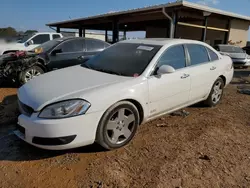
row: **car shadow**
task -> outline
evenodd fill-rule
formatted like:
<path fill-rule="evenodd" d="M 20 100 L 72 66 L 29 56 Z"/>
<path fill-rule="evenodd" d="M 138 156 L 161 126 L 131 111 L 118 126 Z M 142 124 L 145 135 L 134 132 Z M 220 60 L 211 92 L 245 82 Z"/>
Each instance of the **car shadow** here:
<path fill-rule="evenodd" d="M 244 70 L 240 69 L 235 69 L 234 74 L 234 78 L 249 77 L 250 75 L 250 70 L 248 69 L 242 69 Z"/>
<path fill-rule="evenodd" d="M 69 150 L 62 150 L 58 151 L 54 150 L 46 150 L 38 148 L 35 147 L 27 143 L 20 139 L 13 133 L 9 133 L 4 136 L 4 137 L 0 138 L 0 161 L 33 161 L 38 160 L 47 159 L 63 155 L 70 154 L 96 153 L 105 151 L 102 147 L 96 144 L 91 145 L 79 148 L 77 148 Z"/>
<path fill-rule="evenodd" d="M 0 127 L 6 125 L 6 124 L 10 124 L 16 122 L 19 114 L 18 106 L 18 102 L 17 95 L 9 95 L 4 98 L 0 104 Z"/>
<path fill-rule="evenodd" d="M 190 109 L 195 108 L 208 108 L 208 106 L 203 103 L 205 102 L 198 102 L 200 103 L 196 103 L 188 107 L 188 108 L 192 108 Z"/>
<path fill-rule="evenodd" d="M 0 87 L 3 88 L 19 88 L 20 86 L 18 83 L 10 81 L 4 81 L 1 85 Z"/>
<path fill-rule="evenodd" d="M 233 81 L 229 84 L 236 85 L 250 85 L 250 82 L 247 81 L 249 80 L 241 79 L 237 81 Z"/>
<path fill-rule="evenodd" d="M 234 74 L 234 78 L 232 82 L 229 84 L 236 85 L 250 85 L 250 70 L 248 69 L 235 69 Z"/>

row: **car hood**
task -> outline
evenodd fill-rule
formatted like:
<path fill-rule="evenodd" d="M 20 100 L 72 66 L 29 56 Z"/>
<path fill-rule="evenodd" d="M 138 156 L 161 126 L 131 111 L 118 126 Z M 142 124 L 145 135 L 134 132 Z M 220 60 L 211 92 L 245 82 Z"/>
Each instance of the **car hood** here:
<path fill-rule="evenodd" d="M 21 102 L 31 107 L 36 111 L 40 111 L 44 107 L 49 104 L 57 102 L 64 100 L 75 98 L 81 98 L 85 94 L 92 91 L 93 93 L 98 88 L 112 84 L 125 81 L 132 78 L 115 75 L 105 73 L 88 69 L 78 65 L 71 67 L 62 69 L 44 74 L 31 80 L 20 88 L 18 91 L 18 97 Z"/>
<path fill-rule="evenodd" d="M 0 46 L 0 51 L 1 51 L 4 52 L 2 51 L 13 50 L 21 50 L 25 48 L 24 44 L 22 43 L 18 43 L 12 42 L 10 43 L 4 43 L 6 44 L 1 43 Z"/>
<path fill-rule="evenodd" d="M 245 53 L 227 53 L 231 58 L 238 59 L 242 59 L 247 58 L 247 54 Z"/>

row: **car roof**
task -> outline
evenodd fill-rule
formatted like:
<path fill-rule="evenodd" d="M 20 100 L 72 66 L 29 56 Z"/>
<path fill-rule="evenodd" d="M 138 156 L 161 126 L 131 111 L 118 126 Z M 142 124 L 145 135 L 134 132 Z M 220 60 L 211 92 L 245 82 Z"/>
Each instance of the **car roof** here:
<path fill-rule="evenodd" d="M 34 34 L 57 34 L 62 35 L 60 33 L 52 32 L 34 32 Z"/>
<path fill-rule="evenodd" d="M 197 44 L 208 45 L 205 43 L 200 41 L 184 39 L 180 39 L 164 38 L 147 38 L 143 39 L 134 39 L 121 41 L 120 43 L 141 43 L 151 45 L 161 45 L 163 46 L 167 44 L 177 44 L 188 43 Z"/>
<path fill-rule="evenodd" d="M 92 38 L 82 37 L 78 37 L 70 36 L 68 37 L 59 38 L 53 39 L 60 42 L 62 42 L 68 40 L 75 39 L 80 40 L 81 39 L 85 39 L 96 40 L 101 41 L 105 43 L 106 42 L 99 39 Z"/>

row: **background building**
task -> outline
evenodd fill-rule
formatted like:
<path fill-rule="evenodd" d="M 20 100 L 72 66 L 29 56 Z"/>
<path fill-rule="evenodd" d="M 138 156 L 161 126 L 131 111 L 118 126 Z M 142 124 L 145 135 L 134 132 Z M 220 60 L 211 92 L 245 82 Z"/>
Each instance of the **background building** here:
<path fill-rule="evenodd" d="M 173 38 L 179 38 L 199 40 L 206 42 L 211 45 L 220 44 L 235 44 L 241 46 L 245 46 L 247 42 L 249 26 L 250 24 L 250 17 L 232 13 L 185 1 L 179 1 L 170 3 L 135 9 L 119 12 L 115 12 L 83 18 L 47 24 L 47 26 L 56 27 L 57 32 L 61 32 L 61 28 L 74 29 L 79 29 L 79 36 L 86 36 L 85 30 L 103 30 L 105 33 L 105 40 L 108 41 L 109 36 L 107 31 L 112 31 L 112 43 L 116 42 L 120 40 L 119 34 L 122 30 L 125 36 L 121 38 L 126 38 L 126 32 L 131 31 L 146 31 L 146 38 L 164 38 L 168 37 Z"/>

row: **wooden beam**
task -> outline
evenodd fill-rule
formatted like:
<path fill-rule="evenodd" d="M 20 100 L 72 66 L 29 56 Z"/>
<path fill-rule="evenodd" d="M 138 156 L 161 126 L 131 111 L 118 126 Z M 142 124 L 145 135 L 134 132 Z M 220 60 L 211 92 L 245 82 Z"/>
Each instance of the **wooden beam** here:
<path fill-rule="evenodd" d="M 227 27 L 229 31 L 225 33 L 224 44 L 228 44 L 229 37 L 230 33 L 231 23 L 231 19 L 228 19 Z"/>
<path fill-rule="evenodd" d="M 85 28 L 82 28 L 82 36 L 85 37 L 86 33 L 85 35 L 86 31 Z"/>
<path fill-rule="evenodd" d="M 209 17 L 205 16 L 204 25 L 205 27 L 202 32 L 202 41 L 205 42 L 206 41 L 207 29 L 208 18 Z"/>
<path fill-rule="evenodd" d="M 182 25 L 192 27 L 201 28 L 205 28 L 205 26 L 193 24 L 186 23 L 182 22 L 178 22 L 178 25 Z"/>
<path fill-rule="evenodd" d="M 123 31 L 123 37 L 125 41 L 126 39 L 126 30 Z"/>
<path fill-rule="evenodd" d="M 227 29 L 218 28 L 214 27 L 207 27 L 207 29 L 219 31 L 229 32 L 229 30 Z"/>
<path fill-rule="evenodd" d="M 83 32 L 82 34 L 82 28 L 80 26 L 79 31 L 79 37 L 82 37 Z"/>
<path fill-rule="evenodd" d="M 115 43 L 119 41 L 119 31 L 118 24 L 117 20 L 115 20 L 114 19 L 113 24 L 112 35 L 113 33 L 112 38 L 112 42 Z"/>
<path fill-rule="evenodd" d="M 178 25 L 182 25 L 192 27 L 200 28 L 205 29 L 206 27 L 201 25 L 191 24 L 182 22 L 178 22 Z M 229 32 L 229 30 L 227 29 L 218 28 L 214 27 L 207 27 L 207 29 L 212 30 L 221 31 L 225 32 Z"/>
<path fill-rule="evenodd" d="M 105 33 L 105 41 L 108 42 L 108 30 L 106 28 Z"/>
<path fill-rule="evenodd" d="M 174 12 L 176 13 L 175 21 L 174 25 L 175 23 L 174 37 L 175 39 L 176 37 L 177 30 L 177 26 L 179 19 L 179 12 L 178 11 Z"/>

